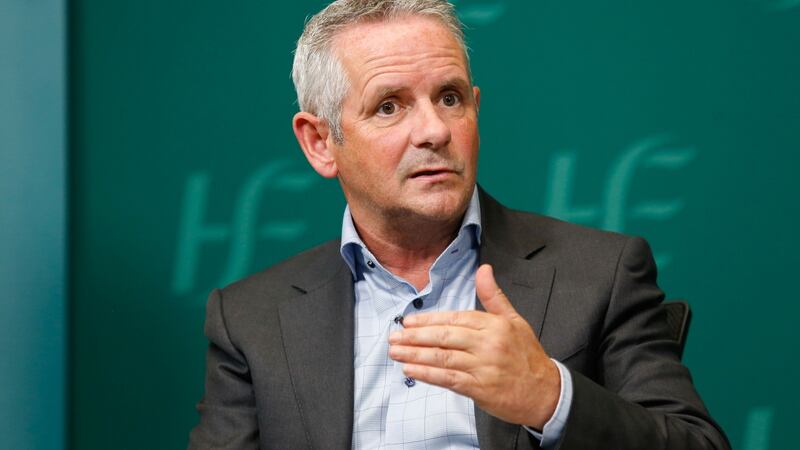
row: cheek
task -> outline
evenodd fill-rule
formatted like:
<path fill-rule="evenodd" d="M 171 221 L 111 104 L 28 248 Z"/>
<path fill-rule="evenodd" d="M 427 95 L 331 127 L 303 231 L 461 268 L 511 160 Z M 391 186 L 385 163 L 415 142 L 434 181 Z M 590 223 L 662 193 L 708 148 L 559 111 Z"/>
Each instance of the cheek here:
<path fill-rule="evenodd" d="M 406 152 L 408 145 L 408 133 L 403 130 L 399 127 L 393 127 L 378 130 L 372 134 L 367 144 L 369 149 L 369 164 L 375 167 L 381 172 L 386 174 L 390 174 L 395 171 L 400 164 Z"/>
<path fill-rule="evenodd" d="M 395 174 L 405 152 L 402 138 L 390 132 L 381 133 L 373 132 L 368 136 L 360 135 L 347 140 L 347 146 L 341 152 L 340 157 L 345 167 L 339 168 L 343 175 L 352 180 L 358 179 L 373 185 L 378 184 L 382 185 L 395 179 Z"/>
<path fill-rule="evenodd" d="M 473 156 L 471 157 L 476 158 L 479 145 L 479 137 L 477 123 L 475 120 L 465 119 L 451 129 L 452 139 L 457 145 L 458 151 L 466 157 Z"/>

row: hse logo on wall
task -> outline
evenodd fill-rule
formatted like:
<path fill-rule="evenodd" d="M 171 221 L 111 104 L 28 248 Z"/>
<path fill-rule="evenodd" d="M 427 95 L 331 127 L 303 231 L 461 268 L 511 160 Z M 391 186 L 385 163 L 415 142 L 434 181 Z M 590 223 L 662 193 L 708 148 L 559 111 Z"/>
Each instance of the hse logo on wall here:
<path fill-rule="evenodd" d="M 770 407 L 756 407 L 749 410 L 746 417 L 743 437 L 744 443 L 742 447 L 743 450 L 769 450 L 769 441 L 774 415 L 774 410 Z"/>
<path fill-rule="evenodd" d="M 572 199 L 578 180 L 579 153 L 572 151 L 563 151 L 555 153 L 551 159 L 546 189 L 544 213 L 564 220 L 598 227 L 610 231 L 625 232 L 628 220 L 642 220 L 665 221 L 673 218 L 684 208 L 684 200 L 680 198 L 631 202 L 631 193 L 644 182 L 635 175 L 643 169 L 677 171 L 687 166 L 695 156 L 695 148 L 675 145 L 669 136 L 654 136 L 640 140 L 622 151 L 612 163 L 602 186 L 593 187 L 600 193 L 596 202 L 588 205 L 576 205 Z M 670 263 L 670 254 L 656 252 L 655 257 L 660 268 Z"/>
<path fill-rule="evenodd" d="M 243 181 L 232 205 L 232 217 L 228 223 L 210 223 L 205 215 L 209 207 L 210 187 L 213 183 L 213 176 L 207 171 L 191 174 L 186 181 L 178 227 L 176 255 L 171 289 L 174 294 L 181 295 L 192 292 L 196 286 L 196 277 L 204 246 L 215 243 L 229 243 L 228 258 L 220 264 L 221 274 L 215 286 L 222 286 L 242 277 L 252 270 L 251 266 L 257 242 L 264 240 L 291 240 L 299 238 L 306 230 L 308 225 L 303 219 L 289 220 L 271 220 L 261 223 L 259 212 L 269 208 L 270 197 L 308 191 L 318 178 L 309 171 L 284 159 L 280 159 L 269 163 L 258 169 Z"/>

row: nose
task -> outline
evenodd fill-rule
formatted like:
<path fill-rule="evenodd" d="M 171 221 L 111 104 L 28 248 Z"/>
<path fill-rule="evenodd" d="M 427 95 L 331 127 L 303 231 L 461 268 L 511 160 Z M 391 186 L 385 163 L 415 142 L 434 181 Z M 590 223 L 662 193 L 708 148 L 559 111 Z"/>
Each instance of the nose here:
<path fill-rule="evenodd" d="M 434 105 L 429 102 L 418 103 L 415 113 L 415 125 L 412 132 L 411 141 L 412 145 L 419 148 L 427 148 L 434 150 L 444 147 L 451 141 L 451 131 L 449 126 L 442 118 Z"/>

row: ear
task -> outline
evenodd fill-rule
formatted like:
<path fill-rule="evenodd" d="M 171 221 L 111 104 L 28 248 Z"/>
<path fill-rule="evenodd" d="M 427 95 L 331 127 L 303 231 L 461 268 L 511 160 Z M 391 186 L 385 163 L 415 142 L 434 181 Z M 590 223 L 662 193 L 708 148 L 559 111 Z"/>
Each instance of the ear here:
<path fill-rule="evenodd" d="M 476 110 L 478 110 L 479 112 L 480 106 L 480 90 L 478 86 L 473 86 L 473 93 L 474 99 L 476 106 Z"/>
<path fill-rule="evenodd" d="M 329 131 L 329 127 L 325 121 L 312 114 L 305 112 L 298 112 L 293 118 L 293 130 L 300 146 L 307 160 L 317 173 L 326 178 L 332 178 L 336 176 L 338 171 L 331 149 L 328 143 Z"/>

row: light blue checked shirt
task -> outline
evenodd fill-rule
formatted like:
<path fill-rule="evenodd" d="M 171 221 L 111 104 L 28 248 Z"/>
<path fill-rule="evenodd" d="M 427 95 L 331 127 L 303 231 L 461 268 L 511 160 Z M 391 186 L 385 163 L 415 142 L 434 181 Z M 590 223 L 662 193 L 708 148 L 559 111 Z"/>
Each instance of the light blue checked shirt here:
<path fill-rule="evenodd" d="M 354 226 L 348 206 L 345 210 L 342 229 L 341 254 L 353 273 L 355 295 L 354 402 L 353 450 L 387 449 L 479 449 L 472 400 L 446 389 L 405 378 L 401 365 L 388 357 L 388 334 L 401 327 L 393 318 L 421 312 L 475 309 L 475 287 L 474 276 L 478 266 L 478 250 L 481 234 L 480 211 L 477 190 L 475 190 L 456 238 L 435 261 L 429 272 L 430 282 L 422 291 L 385 269 L 360 239 Z M 571 405 L 572 383 L 568 371 L 557 362 L 561 376 L 561 397 L 555 414 L 545 426 L 542 434 L 526 427 L 546 447 L 554 446 L 559 439 Z"/>

